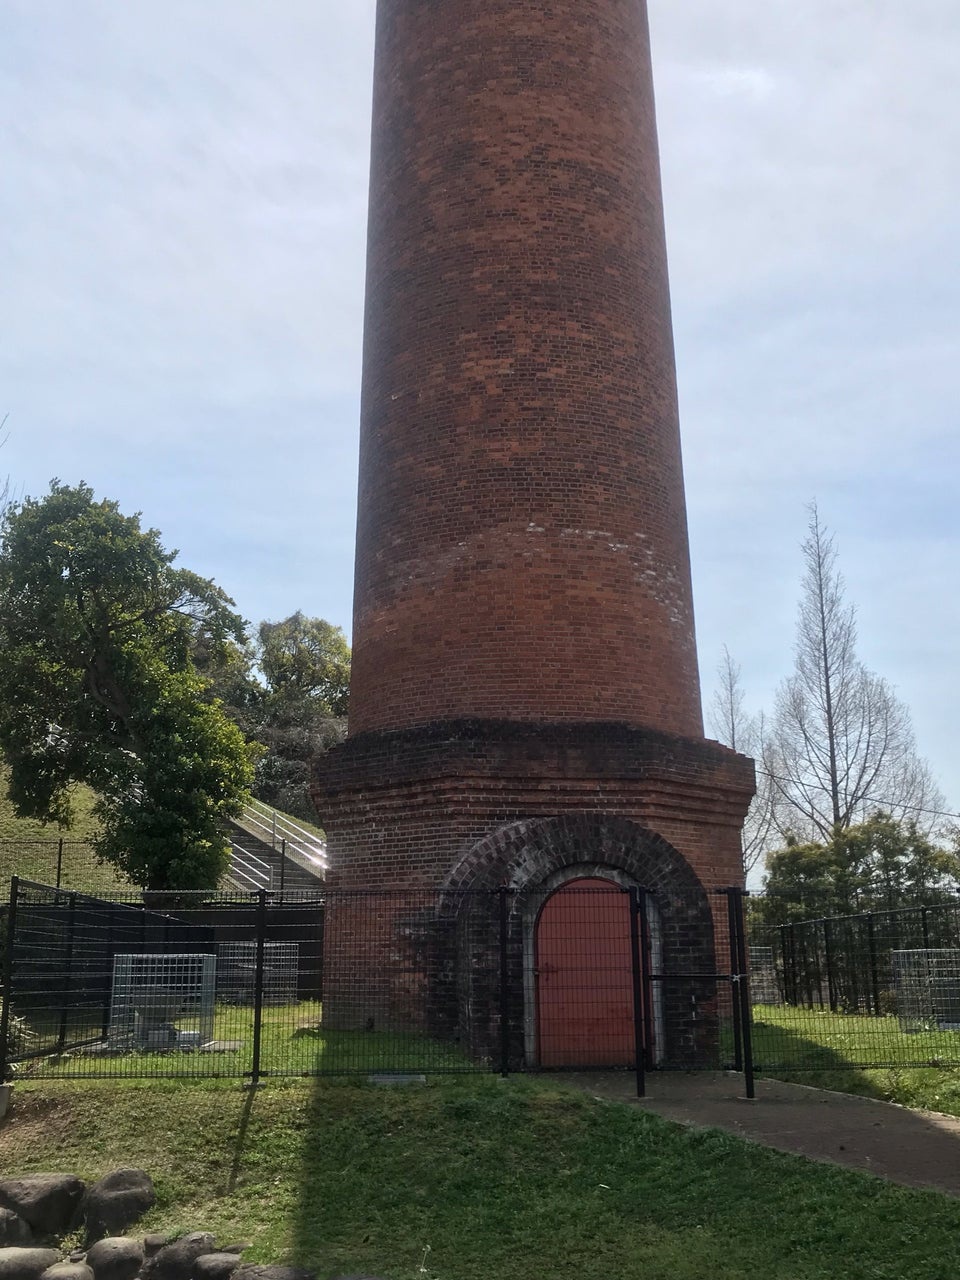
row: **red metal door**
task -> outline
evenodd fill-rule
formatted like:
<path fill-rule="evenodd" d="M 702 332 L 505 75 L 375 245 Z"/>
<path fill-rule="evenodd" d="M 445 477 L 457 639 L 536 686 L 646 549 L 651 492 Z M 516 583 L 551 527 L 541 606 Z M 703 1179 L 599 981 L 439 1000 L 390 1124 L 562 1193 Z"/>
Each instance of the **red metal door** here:
<path fill-rule="evenodd" d="M 621 1066 L 633 1064 L 635 1054 L 633 984 L 629 895 L 608 881 L 584 877 L 564 885 L 548 898 L 538 918 L 535 936 L 535 959 L 539 1064 L 545 1067 L 576 1066 Z"/>

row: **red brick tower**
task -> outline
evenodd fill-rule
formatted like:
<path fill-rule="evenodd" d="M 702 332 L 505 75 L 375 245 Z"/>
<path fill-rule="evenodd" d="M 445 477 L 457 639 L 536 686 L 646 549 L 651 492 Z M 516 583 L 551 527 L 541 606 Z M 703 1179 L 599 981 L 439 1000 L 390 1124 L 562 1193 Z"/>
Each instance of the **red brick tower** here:
<path fill-rule="evenodd" d="M 735 883 L 740 877 L 739 828 L 754 785 L 751 763 L 702 738 L 662 206 L 645 2 L 635 0 L 378 0 L 350 732 L 347 742 L 323 760 L 314 794 L 328 832 L 333 886 L 449 886 L 552 878 L 588 864 L 642 882 Z"/>

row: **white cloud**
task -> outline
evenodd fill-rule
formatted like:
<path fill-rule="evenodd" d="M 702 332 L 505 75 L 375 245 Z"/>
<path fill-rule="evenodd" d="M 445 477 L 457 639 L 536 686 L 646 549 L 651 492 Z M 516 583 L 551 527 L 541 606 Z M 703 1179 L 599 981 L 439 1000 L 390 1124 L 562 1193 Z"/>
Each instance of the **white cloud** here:
<path fill-rule="evenodd" d="M 349 621 L 374 0 L 338 5 L 315 0 L 5 0 L 0 58 L 0 413 L 10 410 L 12 435 L 2 460 L 29 490 L 40 490 L 52 473 L 88 481 L 156 523 L 189 562 L 221 579 L 250 617 L 279 616 L 297 607 Z M 957 634 L 956 414 L 960 339 L 960 114 L 957 85 L 960 39 L 954 0 L 650 0 L 669 235 L 700 640 L 706 685 L 724 641 L 742 663 L 756 702 L 766 701 L 789 664 L 805 503 L 815 495 L 840 540 L 843 567 L 861 611 L 864 654 L 910 698 L 921 741 L 956 804 L 960 799 L 952 636 Z"/>

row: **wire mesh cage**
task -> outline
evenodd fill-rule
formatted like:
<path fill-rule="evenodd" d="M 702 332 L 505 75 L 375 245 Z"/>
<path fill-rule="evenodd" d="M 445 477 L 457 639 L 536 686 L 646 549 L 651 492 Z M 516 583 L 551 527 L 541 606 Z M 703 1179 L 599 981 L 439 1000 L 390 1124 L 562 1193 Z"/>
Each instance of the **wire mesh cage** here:
<path fill-rule="evenodd" d="M 960 949 L 942 948 L 892 951 L 891 958 L 897 1014 L 901 1031 L 914 1034 L 931 1030 L 960 1031 Z"/>
<path fill-rule="evenodd" d="M 255 1002 L 257 979 L 257 942 L 230 941 L 219 943 L 217 952 L 216 998 L 223 1004 L 251 1005 Z M 275 1005 L 291 1004 L 297 1000 L 300 962 L 300 946 L 296 943 L 264 942 L 263 947 L 262 999 L 264 1004 Z"/>
<path fill-rule="evenodd" d="M 750 973 L 751 995 L 754 1003 L 765 1005 L 778 1005 L 782 1003 L 782 997 L 777 979 L 773 946 L 751 946 L 750 951 Z"/>
<path fill-rule="evenodd" d="M 107 1043 L 113 1051 L 134 1050 L 153 1052 L 181 1051 L 198 1049 L 213 1040 L 215 1019 L 216 957 L 211 954 L 190 953 L 119 954 L 114 957 L 111 999 Z"/>

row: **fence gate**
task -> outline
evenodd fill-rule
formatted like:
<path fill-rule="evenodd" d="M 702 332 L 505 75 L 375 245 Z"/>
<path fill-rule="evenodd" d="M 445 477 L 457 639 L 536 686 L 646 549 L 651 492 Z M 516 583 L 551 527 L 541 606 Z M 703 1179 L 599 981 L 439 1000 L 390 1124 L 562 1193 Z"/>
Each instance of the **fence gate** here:
<path fill-rule="evenodd" d="M 754 1097 L 752 1022 L 744 912 L 744 891 L 736 886 L 713 892 L 655 893 L 639 887 L 630 890 L 636 1043 L 637 1095 L 644 1095 L 646 1073 L 652 1070 L 716 1071 L 731 1070 L 743 1073 L 746 1097 Z"/>

